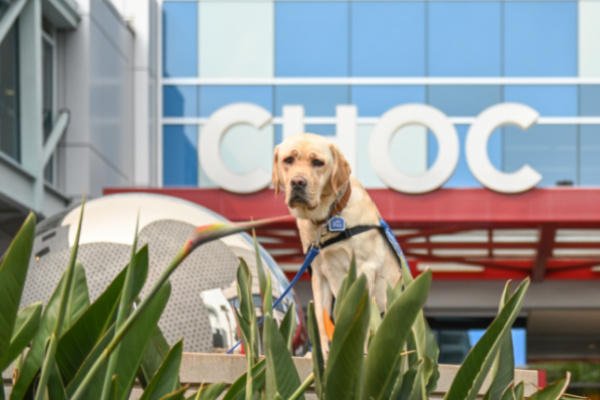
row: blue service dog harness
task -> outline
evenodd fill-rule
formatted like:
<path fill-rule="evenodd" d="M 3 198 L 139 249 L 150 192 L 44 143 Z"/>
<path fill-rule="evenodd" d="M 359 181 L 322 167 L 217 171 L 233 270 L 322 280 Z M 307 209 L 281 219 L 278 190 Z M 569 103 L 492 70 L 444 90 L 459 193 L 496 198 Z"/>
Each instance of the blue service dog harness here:
<path fill-rule="evenodd" d="M 311 264 L 320 252 L 320 250 L 339 242 L 368 231 L 376 229 L 383 235 L 385 241 L 390 247 L 398 262 L 400 269 L 403 261 L 410 272 L 410 268 L 402 250 L 391 229 L 383 219 L 379 220 L 380 225 L 361 225 L 350 228 L 345 228 L 345 222 L 342 218 L 330 216 L 323 224 L 319 230 L 316 241 L 309 246 L 302 265 L 293 279 L 273 305 L 274 310 L 288 294 L 303 274 L 307 271 L 312 275 Z M 338 235 L 323 242 L 320 242 L 321 236 L 339 231 Z M 231 354 L 241 343 L 241 339 L 232 348 L 227 351 L 227 354 Z M 259 326 L 264 321 L 264 316 L 258 322 Z"/>

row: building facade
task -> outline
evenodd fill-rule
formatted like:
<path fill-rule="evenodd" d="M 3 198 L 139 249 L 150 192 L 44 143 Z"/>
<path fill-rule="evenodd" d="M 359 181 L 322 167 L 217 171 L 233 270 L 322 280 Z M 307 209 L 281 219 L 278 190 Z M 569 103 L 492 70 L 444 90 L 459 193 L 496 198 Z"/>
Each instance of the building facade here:
<path fill-rule="evenodd" d="M 469 347 L 464 332 L 474 338 L 495 314 L 505 281 L 533 279 L 515 335 L 524 363 L 573 360 L 600 361 L 600 39 L 600 0 L 337 1 L 231 0 L 0 0 L 0 254 L 29 209 L 46 217 L 78 200 L 84 191 L 91 196 L 131 190 L 160 192 L 192 200 L 236 221 L 287 214 L 282 198 L 275 198 L 270 183 L 273 148 L 287 136 L 307 131 L 326 136 L 342 148 L 356 176 L 366 187 L 399 240 L 416 274 L 426 267 L 434 269 L 434 283 L 426 307 L 427 316 L 444 340 L 449 361 Z M 262 241 L 287 273 L 293 276 L 303 256 L 293 223 L 259 231 Z M 297 291 L 303 302 L 311 298 L 309 281 L 302 281 Z"/>

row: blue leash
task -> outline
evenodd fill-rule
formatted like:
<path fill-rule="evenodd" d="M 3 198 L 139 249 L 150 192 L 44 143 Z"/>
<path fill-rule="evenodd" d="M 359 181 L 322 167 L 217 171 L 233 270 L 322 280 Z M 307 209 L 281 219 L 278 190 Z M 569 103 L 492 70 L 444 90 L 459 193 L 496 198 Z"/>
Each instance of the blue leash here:
<path fill-rule="evenodd" d="M 300 278 L 308 269 L 313 261 L 319 253 L 319 249 L 315 246 L 311 246 L 310 252 L 308 252 L 302 265 L 293 279 L 273 305 L 273 309 L 275 309 L 287 295 Z M 380 219 L 380 224 L 384 229 L 386 237 L 389 243 L 395 251 L 398 258 L 398 261 L 403 260 L 410 271 L 410 267 L 402 250 L 391 229 L 383 219 Z M 240 339 L 232 348 L 228 350 L 226 354 L 231 354 L 242 342 Z M 258 326 L 264 321 L 265 315 L 258 322 Z"/>
<path fill-rule="evenodd" d="M 290 283 L 279 297 L 273 304 L 273 308 L 274 310 L 289 293 L 294 285 L 295 285 L 302 275 L 306 272 L 308 268 L 319 253 L 319 249 L 313 246 L 307 255 L 301 267 L 295 276 Z M 230 349 L 228 350 L 226 354 L 230 354 L 243 342 L 240 340 Z M 259 320 L 258 325 L 260 325 L 264 321 L 265 315 Z"/>

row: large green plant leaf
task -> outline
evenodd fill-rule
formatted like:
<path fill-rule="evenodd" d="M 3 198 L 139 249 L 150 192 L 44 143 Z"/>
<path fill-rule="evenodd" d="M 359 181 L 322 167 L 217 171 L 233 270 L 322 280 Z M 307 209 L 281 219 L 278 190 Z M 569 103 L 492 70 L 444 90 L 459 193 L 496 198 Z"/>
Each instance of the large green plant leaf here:
<path fill-rule="evenodd" d="M 120 298 L 117 313 L 117 317 L 115 323 L 115 328 L 118 332 L 126 318 L 130 308 L 130 300 L 133 289 L 133 283 L 136 258 L 136 252 L 138 239 L 139 221 L 139 213 L 138 213 L 135 227 L 133 244 L 132 245 L 129 265 L 126 270 L 125 281 L 123 285 L 122 294 Z M 108 400 L 108 397 L 111 390 L 111 382 L 112 378 L 115 374 L 117 367 L 121 345 L 119 344 L 112 353 L 109 358 L 104 384 L 101 400 Z M 118 395 L 118 385 L 117 387 L 117 397 Z"/>
<path fill-rule="evenodd" d="M 259 287 L 262 300 L 264 305 L 265 295 L 267 292 L 267 277 L 263 266 L 257 239 L 255 231 L 253 228 L 252 233 L 254 244 L 255 257 L 256 261 L 256 266 L 259 282 Z M 264 314 L 266 315 L 266 311 Z"/>
<path fill-rule="evenodd" d="M 107 288 L 96 300 L 92 305 L 88 307 L 72 326 L 66 331 L 60 339 L 57 351 L 57 361 L 66 386 L 68 385 L 82 365 L 84 361 L 106 332 L 110 325 L 114 323 L 116 309 L 121 293 L 125 279 L 126 267 L 115 278 Z M 145 282 L 148 272 L 148 249 L 146 245 L 137 252 L 134 273 L 134 284 L 130 301 L 139 294 Z"/>
<path fill-rule="evenodd" d="M 280 332 L 287 344 L 288 349 L 291 351 L 292 349 L 293 340 L 296 328 L 295 322 L 296 310 L 296 306 L 294 302 L 292 302 L 289 307 L 280 325 Z"/>
<path fill-rule="evenodd" d="M 85 374 L 73 380 L 67 388 L 70 398 L 99 398 L 101 394 L 106 366 L 110 353 L 119 341 L 127 350 L 119 358 L 115 372 L 117 380 L 118 399 L 124 399 L 128 396 L 145 350 L 155 327 L 168 300 L 171 288 L 168 280 L 159 291 L 149 301 L 146 306 L 117 342 L 113 339 L 97 357 L 90 360 L 91 366 L 84 363 L 84 367 L 89 368 Z"/>
<path fill-rule="evenodd" d="M 421 386 L 417 384 L 419 377 L 422 373 L 423 365 L 423 361 L 419 360 L 418 362 L 412 365 L 404 375 L 401 381 L 401 384 L 399 392 L 395 389 L 389 399 L 402 400 L 407 400 L 412 399 L 419 395 L 421 390 Z"/>
<path fill-rule="evenodd" d="M 154 330 L 149 344 L 144 354 L 137 377 L 142 387 L 146 388 L 152 378 L 162 363 L 164 359 L 170 350 L 170 347 L 158 325 L 157 325 Z"/>
<path fill-rule="evenodd" d="M 484 380 L 487 375 L 499 349 L 503 342 L 504 336 L 510 330 L 512 325 L 517 317 L 522 305 L 524 297 L 529 286 L 529 279 L 526 279 L 519 287 L 514 294 L 505 305 L 476 345 L 471 350 L 458 371 L 450 388 L 446 394 L 445 398 L 450 400 L 459 399 L 471 400 L 475 398 Z"/>
<path fill-rule="evenodd" d="M 142 395 L 140 400 L 158 400 L 163 396 L 170 393 L 179 388 L 179 373 L 182 357 L 183 343 L 180 339 L 172 348 L 167 355 L 159 368 Z"/>
<path fill-rule="evenodd" d="M 240 265 L 237 274 L 237 288 L 239 300 L 239 312 L 235 311 L 238 318 L 238 323 L 243 338 L 243 342 L 247 357 L 251 360 L 251 365 L 257 364 L 258 358 L 258 332 L 256 318 L 255 308 L 252 291 L 252 279 L 250 271 L 244 260 L 240 258 Z"/>
<path fill-rule="evenodd" d="M 364 358 L 364 347 L 369 323 L 370 305 L 365 276 L 361 275 L 346 293 L 339 309 L 339 316 L 337 320 L 324 375 L 324 384 L 325 398 L 330 399 L 338 398 L 343 399 L 357 399 L 360 395 L 362 383 L 362 373 Z"/>
<path fill-rule="evenodd" d="M 484 400 L 500 400 L 507 387 L 514 383 L 514 354 L 511 331 L 509 330 L 506 334 L 500 347 L 500 349 L 492 367 L 492 382 L 488 391 L 484 397 Z M 510 281 L 505 286 L 503 294 L 500 301 L 499 312 L 510 298 Z"/>
<path fill-rule="evenodd" d="M 313 371 L 315 378 L 314 383 L 315 391 L 318 397 L 322 398 L 324 392 L 323 387 L 324 362 L 319 333 L 315 314 L 314 303 L 311 301 L 308 306 L 307 317 L 307 322 L 308 332 L 312 346 L 311 356 L 313 365 Z"/>
<path fill-rule="evenodd" d="M 558 381 L 537 392 L 528 399 L 530 400 L 560 400 L 568 386 L 570 381 L 570 374 L 568 371 L 565 378 Z"/>
<path fill-rule="evenodd" d="M 0 365 L 0 371 L 5 370 L 16 357 L 28 346 L 38 329 L 40 322 L 42 307 L 42 302 L 37 302 L 24 308 L 19 311 L 14 325 L 14 329 L 5 361 L 4 365 Z"/>
<path fill-rule="evenodd" d="M 20 302 L 28 268 L 35 231 L 36 220 L 34 214 L 30 213 L 9 247 L 0 266 L 0 366 L 6 365 L 12 335 L 17 317 Z"/>
<path fill-rule="evenodd" d="M 11 400 L 15 400 L 22 399 L 28 391 L 31 384 L 41 368 L 48 339 L 58 323 L 61 295 L 67 276 L 66 270 L 47 304 L 42 316 L 39 327 L 34 337 L 29 351 L 26 356 L 20 369 L 18 378 L 13 387 L 10 397 Z M 85 278 L 85 273 L 81 264 L 76 264 L 73 270 L 74 281 L 79 281 Z M 76 310 L 77 306 L 69 309 Z M 65 320 L 63 320 L 63 325 L 65 324 Z"/>
<path fill-rule="evenodd" d="M 66 392 L 61 379 L 60 375 L 59 370 L 55 362 L 52 362 L 52 369 L 49 378 L 47 387 L 48 389 L 49 398 L 53 400 L 67 400 Z"/>
<path fill-rule="evenodd" d="M 431 271 L 427 270 L 416 279 L 412 284 L 407 287 L 400 297 L 396 299 L 389 308 L 372 340 L 366 360 L 365 371 L 365 381 L 363 398 L 371 398 L 378 399 L 389 398 L 397 378 L 398 365 L 402 359 L 402 352 L 415 320 L 421 311 L 427 297 L 431 284 L 432 276 Z"/>
<path fill-rule="evenodd" d="M 246 396 L 246 389 L 247 373 L 244 373 L 233 383 L 223 398 L 223 400 L 243 400 Z M 256 392 L 260 392 L 264 388 L 266 375 L 266 361 L 264 358 L 251 368 L 251 374 L 253 383 L 253 387 Z"/>
<path fill-rule="evenodd" d="M 218 382 L 220 383 L 215 383 L 205 387 L 203 385 L 197 393 L 191 396 L 186 400 L 216 400 L 227 387 L 227 384 L 223 382 Z"/>
<path fill-rule="evenodd" d="M 266 396 L 267 400 L 274 399 L 277 392 L 285 398 L 289 398 L 301 384 L 299 376 L 287 347 L 287 344 L 277 327 L 271 316 L 267 315 L 264 321 L 263 336 L 263 341 L 265 352 L 266 366 Z"/>
<path fill-rule="evenodd" d="M 337 294 L 336 299 L 334 306 L 334 320 L 338 320 L 341 304 L 344 299 L 346 294 L 355 282 L 357 279 L 357 272 L 356 259 L 354 254 L 353 254 L 349 270 L 342 282 Z M 321 313 L 324 311 L 322 310 L 316 310 L 316 312 Z M 327 314 L 331 312 L 331 310 L 327 310 Z"/>

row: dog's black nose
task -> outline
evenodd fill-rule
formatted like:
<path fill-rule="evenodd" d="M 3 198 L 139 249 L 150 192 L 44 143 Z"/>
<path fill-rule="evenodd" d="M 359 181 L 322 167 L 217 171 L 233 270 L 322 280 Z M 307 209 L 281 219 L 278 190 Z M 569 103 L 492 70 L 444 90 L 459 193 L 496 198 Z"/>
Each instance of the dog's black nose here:
<path fill-rule="evenodd" d="M 305 177 L 299 176 L 294 176 L 291 180 L 291 187 L 296 190 L 299 189 L 303 189 L 305 188 L 307 184 L 307 180 Z"/>

